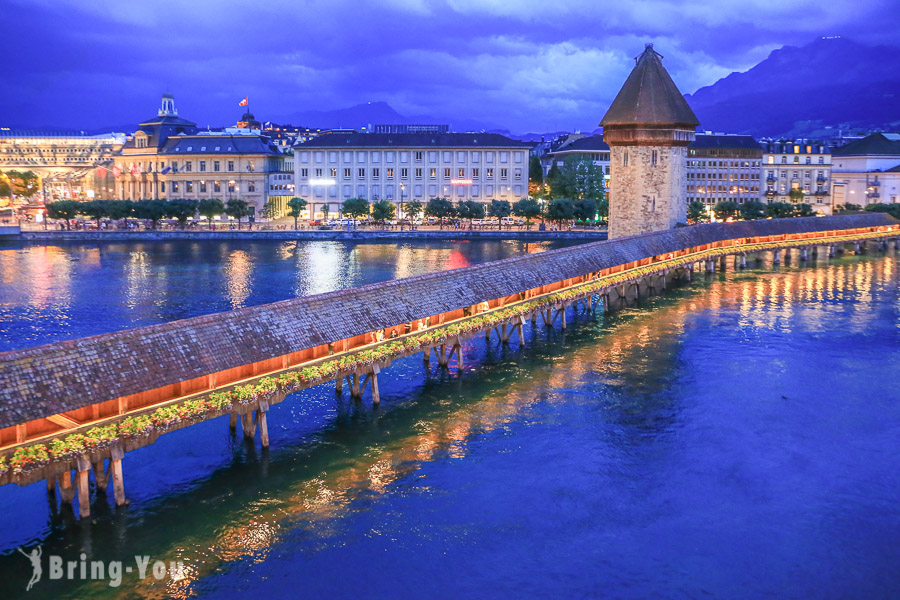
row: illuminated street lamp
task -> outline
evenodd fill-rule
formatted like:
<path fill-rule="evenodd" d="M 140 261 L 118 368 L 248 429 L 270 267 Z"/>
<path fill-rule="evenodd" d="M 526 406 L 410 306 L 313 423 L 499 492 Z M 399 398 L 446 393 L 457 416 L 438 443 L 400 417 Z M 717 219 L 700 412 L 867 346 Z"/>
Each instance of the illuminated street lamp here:
<path fill-rule="evenodd" d="M 399 208 L 400 208 L 399 212 L 398 219 L 400 223 L 400 229 L 401 233 L 404 229 L 403 218 L 403 200 L 405 189 L 405 185 L 402 181 L 400 184 L 401 191 L 400 189 L 400 199 Z"/>

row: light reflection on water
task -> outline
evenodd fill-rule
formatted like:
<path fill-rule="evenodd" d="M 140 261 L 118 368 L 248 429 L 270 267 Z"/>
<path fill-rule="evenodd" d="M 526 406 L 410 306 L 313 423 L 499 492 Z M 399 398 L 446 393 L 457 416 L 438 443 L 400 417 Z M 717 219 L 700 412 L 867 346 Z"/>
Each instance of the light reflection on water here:
<path fill-rule="evenodd" d="M 466 345 L 467 373 L 423 376 L 420 358 L 399 360 L 384 374 L 382 410 L 335 401 L 332 391 L 319 387 L 275 407 L 269 415 L 273 448 L 267 454 L 230 440 L 223 419 L 164 436 L 156 445 L 129 455 L 126 476 L 132 507 L 121 517 L 104 517 L 88 530 L 65 520 L 10 533 L 5 549 L 37 537 L 51 550 L 74 555 L 89 535 L 94 554 L 105 557 L 140 552 L 188 562 L 189 577 L 168 587 L 127 582 L 126 593 L 152 598 L 198 593 L 218 597 L 243 592 L 271 596 L 335 594 L 340 597 L 399 597 L 412 588 L 427 596 L 590 596 L 598 589 L 616 597 L 843 597 L 889 597 L 895 593 L 896 540 L 900 412 L 893 383 L 900 374 L 896 325 L 900 319 L 895 258 L 847 259 L 809 269 L 721 275 L 605 321 L 581 321 L 566 331 L 527 331 L 527 349 L 486 347 L 480 338 Z M 44 509 L 38 484 L 24 490 L 0 489 L 0 506 L 15 522 L 40 524 Z M 79 597 L 116 595 L 100 583 L 65 591 Z M 167 458 L 176 459 L 177 472 L 153 475 Z M 0 557 L 0 571 L 9 573 L 19 556 Z M 864 376 L 877 359 L 881 378 Z M 13 500 L 34 496 L 30 510 Z M 376 576 L 390 565 L 391 578 Z"/>
<path fill-rule="evenodd" d="M 0 243 L 0 352 L 10 350 L 261 304 L 402 277 L 406 277 L 570 245 L 576 242 L 531 242 L 490 240 L 469 242 L 436 242 L 370 243 L 273 241 L 247 242 L 202 242 L 192 241 L 49 245 Z"/>

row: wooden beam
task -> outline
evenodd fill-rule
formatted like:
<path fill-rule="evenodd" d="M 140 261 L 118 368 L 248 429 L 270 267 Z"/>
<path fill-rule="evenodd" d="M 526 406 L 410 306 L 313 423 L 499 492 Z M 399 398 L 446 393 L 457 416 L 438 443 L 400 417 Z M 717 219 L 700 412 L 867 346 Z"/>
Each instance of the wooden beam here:
<path fill-rule="evenodd" d="M 66 429 L 70 429 L 79 427 L 82 424 L 62 414 L 57 414 L 46 417 L 47 420 Z"/>

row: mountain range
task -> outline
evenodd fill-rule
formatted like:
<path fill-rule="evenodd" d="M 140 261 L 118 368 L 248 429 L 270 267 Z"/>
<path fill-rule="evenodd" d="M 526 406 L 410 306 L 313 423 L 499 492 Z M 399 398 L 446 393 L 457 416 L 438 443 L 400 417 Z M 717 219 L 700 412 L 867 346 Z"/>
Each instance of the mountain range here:
<path fill-rule="evenodd" d="M 900 48 L 888 46 L 868 46 L 845 38 L 823 38 L 801 47 L 786 46 L 774 51 L 765 59 L 747 71 L 733 73 L 711 85 L 685 96 L 702 124 L 699 129 L 775 137 L 815 137 L 841 130 L 845 132 L 878 128 L 897 130 L 900 123 Z"/>
<path fill-rule="evenodd" d="M 450 124 L 453 131 L 488 131 L 508 134 L 509 132 L 496 124 L 470 119 L 455 119 L 451 120 L 427 115 L 405 116 L 399 113 L 387 103 L 383 101 L 371 101 L 344 108 L 332 110 L 308 110 L 295 112 L 273 119 L 277 122 L 283 122 L 316 128 L 349 128 L 356 129 L 374 124 Z"/>

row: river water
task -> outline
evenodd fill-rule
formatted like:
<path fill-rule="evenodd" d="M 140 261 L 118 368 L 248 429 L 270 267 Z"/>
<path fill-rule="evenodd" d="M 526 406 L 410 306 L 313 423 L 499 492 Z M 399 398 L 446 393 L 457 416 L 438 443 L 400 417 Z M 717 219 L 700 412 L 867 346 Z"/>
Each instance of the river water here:
<path fill-rule="evenodd" d="M 81 243 L 47 245 L 0 242 L 0 352 L 15 349 L 230 310 L 372 283 L 449 269 L 577 244 L 583 240 L 564 240 L 535 242 L 490 240 L 387 243 L 363 243 L 312 241 L 228 241 L 201 241 Z"/>
<path fill-rule="evenodd" d="M 396 361 L 380 379 L 381 408 L 337 398 L 326 385 L 297 394 L 270 411 L 271 450 L 264 452 L 229 434 L 226 417 L 163 436 L 155 445 L 127 455 L 124 464 L 129 508 L 115 512 L 102 496 L 94 502 L 92 524 L 48 512 L 44 485 L 0 488 L 0 597 L 148 597 L 395 598 L 399 597 L 478 598 L 898 598 L 900 592 L 900 302 L 898 260 L 892 255 L 866 258 L 848 256 L 809 267 L 788 266 L 714 275 L 612 316 L 578 316 L 566 331 L 527 327 L 525 348 L 474 340 L 465 346 L 466 371 L 425 370 L 419 357 Z M 26 595 L 29 562 L 14 549 L 40 544 L 46 555 L 132 563 L 134 555 L 185 562 L 184 576 L 176 581 L 139 580 L 132 572 L 114 589 L 105 581 L 41 581 Z"/>

